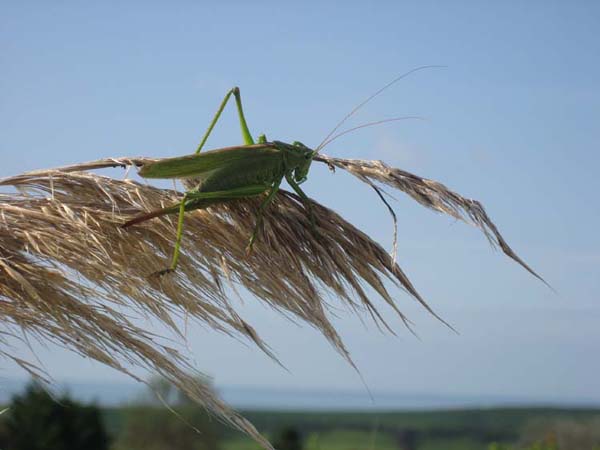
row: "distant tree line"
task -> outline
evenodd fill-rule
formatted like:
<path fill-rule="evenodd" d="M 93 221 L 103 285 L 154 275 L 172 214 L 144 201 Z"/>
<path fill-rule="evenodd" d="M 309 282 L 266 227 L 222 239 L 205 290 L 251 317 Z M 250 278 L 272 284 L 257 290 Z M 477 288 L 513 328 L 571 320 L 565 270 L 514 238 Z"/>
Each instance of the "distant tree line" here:
<path fill-rule="evenodd" d="M 157 378 L 149 382 L 150 389 L 132 403 L 111 412 L 115 428 L 112 437 L 107 433 L 104 422 L 108 416 L 94 404 L 84 404 L 73 400 L 66 394 L 54 397 L 38 384 L 30 382 L 21 394 L 15 395 L 7 409 L 0 407 L 0 450 L 121 450 L 211 450 L 228 449 L 225 438 L 232 437 L 231 430 L 211 418 L 205 411 L 166 381 Z M 510 434 L 497 427 L 489 427 L 486 421 L 475 423 L 467 419 L 472 416 L 463 414 L 445 428 L 440 427 L 440 423 L 408 422 L 385 421 L 377 427 L 378 432 L 387 435 L 399 450 L 418 450 L 430 440 L 438 442 L 454 442 L 466 436 L 472 438 L 488 450 L 600 450 L 600 417 L 574 415 L 573 418 L 546 415 L 524 421 L 519 425 L 505 423 L 505 430 L 511 430 Z M 268 434 L 276 450 L 301 450 L 313 447 L 309 442 L 312 436 L 329 433 L 333 430 L 368 431 L 372 429 L 367 416 L 348 414 L 333 415 L 329 420 L 323 420 L 327 414 L 293 413 L 248 413 L 249 417 L 258 416 L 263 420 L 257 420 L 260 429 Z"/>
<path fill-rule="evenodd" d="M 86 405 L 73 401 L 66 394 L 58 398 L 54 398 L 36 382 L 30 382 L 22 394 L 14 396 L 6 412 L 0 416 L 0 449 L 5 450 L 103 450 L 109 449 L 109 438 L 104 427 L 99 408 L 94 405 Z"/>

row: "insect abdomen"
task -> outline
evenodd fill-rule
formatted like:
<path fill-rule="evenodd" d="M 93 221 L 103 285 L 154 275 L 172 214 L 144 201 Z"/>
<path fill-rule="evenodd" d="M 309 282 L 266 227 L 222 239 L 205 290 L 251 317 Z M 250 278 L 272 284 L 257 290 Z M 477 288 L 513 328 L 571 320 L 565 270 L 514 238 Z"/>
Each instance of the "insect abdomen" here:
<path fill-rule="evenodd" d="M 258 156 L 246 159 L 245 161 L 233 164 L 228 164 L 216 169 L 206 176 L 197 188 L 198 191 L 203 192 L 219 191 L 239 187 L 243 187 L 249 185 L 264 184 L 265 188 L 284 175 L 284 166 L 282 157 L 279 155 L 269 155 L 269 157 L 262 157 Z"/>

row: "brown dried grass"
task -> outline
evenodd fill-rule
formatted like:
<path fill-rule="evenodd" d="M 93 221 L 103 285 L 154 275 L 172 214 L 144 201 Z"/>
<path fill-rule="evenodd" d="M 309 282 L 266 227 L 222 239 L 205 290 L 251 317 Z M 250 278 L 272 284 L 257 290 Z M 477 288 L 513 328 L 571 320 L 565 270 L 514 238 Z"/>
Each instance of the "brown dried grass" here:
<path fill-rule="evenodd" d="M 132 312 L 157 320 L 179 333 L 177 318 L 188 316 L 231 336 L 248 338 L 274 358 L 273 354 L 252 327 L 239 316 L 228 299 L 238 284 L 259 299 L 292 319 L 312 324 L 352 364 L 348 352 L 330 320 L 333 299 L 359 314 L 367 312 L 377 324 L 391 331 L 367 293 L 372 291 L 397 312 L 408 327 L 410 323 L 395 304 L 385 280 L 403 289 L 435 315 L 394 260 L 380 245 L 331 210 L 313 201 L 317 232 L 312 232 L 303 203 L 292 193 L 281 190 L 265 213 L 264 227 L 249 256 L 245 252 L 260 198 L 233 201 L 187 213 L 182 257 L 177 273 L 160 278 L 148 278 L 149 274 L 165 267 L 171 256 L 175 233 L 175 217 L 164 216 L 124 231 L 120 225 L 143 210 L 151 210 L 175 203 L 180 193 L 102 176 L 85 171 L 107 167 L 142 165 L 150 159 L 119 158 L 34 172 L 0 180 L 0 186 L 10 186 L 11 192 L 0 194 L 0 342 L 10 336 L 27 341 L 31 338 L 57 343 L 139 379 L 127 368 L 127 364 L 157 372 L 225 422 L 249 434 L 266 448 L 273 448 L 248 421 L 231 409 L 195 378 L 185 355 L 157 340 L 155 335 L 133 324 L 129 317 Z M 459 196 L 440 184 L 372 161 L 345 160 L 321 155 L 315 159 L 350 172 L 379 191 L 374 181 L 402 190 L 423 205 L 475 224 L 511 257 L 537 276 L 508 246 L 479 203 Z M 37 366 L 12 354 L 5 345 L 0 352 L 37 377 L 47 380 L 47 375 Z"/>
<path fill-rule="evenodd" d="M 549 287 L 548 283 L 519 257 L 508 244 L 487 214 L 482 204 L 476 200 L 466 198 L 450 190 L 439 182 L 421 177 L 400 169 L 391 167 L 382 161 L 376 160 L 342 159 L 321 155 L 314 159 L 328 164 L 330 168 L 340 168 L 347 171 L 375 189 L 386 204 L 395 220 L 395 216 L 385 199 L 377 183 L 399 190 L 403 192 L 425 207 L 452 217 L 475 226 L 480 229 L 493 247 L 498 247 L 508 256 Z"/>

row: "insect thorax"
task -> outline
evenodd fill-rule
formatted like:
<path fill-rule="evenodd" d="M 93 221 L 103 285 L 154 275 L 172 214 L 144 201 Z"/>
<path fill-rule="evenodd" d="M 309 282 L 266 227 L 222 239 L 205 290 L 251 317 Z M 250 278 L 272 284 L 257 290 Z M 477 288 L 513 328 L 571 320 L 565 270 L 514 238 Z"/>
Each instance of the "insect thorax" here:
<path fill-rule="evenodd" d="M 300 142 L 295 141 L 291 144 L 278 141 L 274 141 L 273 144 L 281 151 L 285 154 L 286 170 L 289 172 L 293 171 L 293 177 L 296 182 L 301 183 L 306 180 L 307 175 L 315 153 L 316 152 Z"/>

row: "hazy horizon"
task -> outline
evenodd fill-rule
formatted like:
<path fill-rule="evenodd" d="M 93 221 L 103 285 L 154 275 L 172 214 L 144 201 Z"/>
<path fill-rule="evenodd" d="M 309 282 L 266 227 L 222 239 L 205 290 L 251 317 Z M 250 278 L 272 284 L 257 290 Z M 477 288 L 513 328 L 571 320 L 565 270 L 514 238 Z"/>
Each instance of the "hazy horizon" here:
<path fill-rule="evenodd" d="M 492 393 L 476 395 L 471 395 L 456 393 L 451 395 L 443 392 L 405 392 L 383 391 L 376 388 L 364 389 L 327 389 L 285 388 L 274 386 L 224 385 L 214 381 L 213 387 L 226 401 L 237 409 L 307 411 L 311 410 L 336 411 L 397 411 L 502 408 L 600 408 L 600 402 L 582 398 L 569 398 L 557 396 L 550 398 L 538 398 L 530 396 L 503 396 Z M 100 380 L 53 380 L 52 391 L 57 394 L 66 393 L 72 398 L 85 402 L 93 402 L 104 407 L 122 406 L 151 396 L 146 385 L 133 381 L 104 382 Z M 8 403 L 13 396 L 21 393 L 30 379 L 3 379 L 0 391 L 0 406 Z"/>

